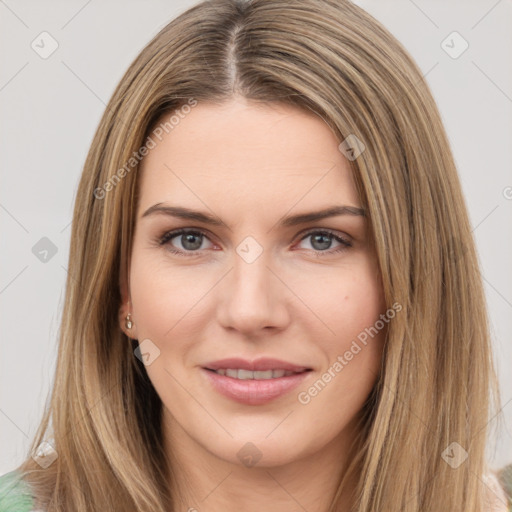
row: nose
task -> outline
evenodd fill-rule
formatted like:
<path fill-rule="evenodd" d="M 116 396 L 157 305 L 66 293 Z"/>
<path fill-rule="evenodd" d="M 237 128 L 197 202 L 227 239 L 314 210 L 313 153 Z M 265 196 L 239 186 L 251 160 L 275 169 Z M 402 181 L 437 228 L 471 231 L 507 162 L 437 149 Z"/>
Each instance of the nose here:
<path fill-rule="evenodd" d="M 233 260 L 233 267 L 220 284 L 218 289 L 219 297 L 217 312 L 218 320 L 224 328 L 237 330 L 245 335 L 253 335 L 261 334 L 264 329 L 281 330 L 286 327 L 290 319 L 288 302 L 292 294 L 282 280 L 270 266 L 264 250 L 256 260 L 249 263 L 235 253 Z"/>

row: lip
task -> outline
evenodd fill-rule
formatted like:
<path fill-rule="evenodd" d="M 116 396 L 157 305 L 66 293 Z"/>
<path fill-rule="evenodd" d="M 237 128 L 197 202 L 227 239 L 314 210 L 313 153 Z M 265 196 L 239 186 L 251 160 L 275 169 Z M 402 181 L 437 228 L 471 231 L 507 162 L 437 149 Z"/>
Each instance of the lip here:
<path fill-rule="evenodd" d="M 278 359 L 264 357 L 251 361 L 240 358 L 227 358 L 207 363 L 201 369 L 210 385 L 219 393 L 239 403 L 250 405 L 260 405 L 271 401 L 289 392 L 300 384 L 305 379 L 312 369 L 306 366 L 298 365 Z M 242 380 L 214 373 L 219 369 L 241 369 L 253 371 L 262 371 L 278 369 L 297 372 L 293 375 L 270 379 L 257 380 L 253 379 Z"/>
<path fill-rule="evenodd" d="M 270 358 L 261 358 L 251 361 L 240 358 L 228 358 L 211 362 L 204 365 L 203 368 L 212 370 L 225 369 L 241 369 L 253 371 L 263 371 L 276 369 L 280 369 L 297 372 L 301 372 L 312 369 L 310 367 L 297 365 L 282 360 Z"/>
<path fill-rule="evenodd" d="M 287 363 L 288 368 L 283 368 L 283 362 L 280 361 L 277 367 L 275 364 L 276 360 L 267 359 L 264 364 L 268 367 L 262 368 L 263 363 L 256 365 L 256 369 L 248 368 L 249 364 L 240 365 L 240 360 L 229 360 L 217 361 L 215 370 L 220 368 L 224 368 L 225 361 L 238 361 L 234 368 L 257 371 L 259 370 L 282 369 L 287 369 L 300 372 L 284 377 L 280 377 L 273 379 L 250 379 L 242 380 L 215 373 L 214 369 L 201 368 L 201 372 L 213 389 L 222 395 L 241 404 L 252 405 L 260 405 L 265 404 L 282 396 L 296 388 L 311 372 L 304 368 L 304 372 L 300 370 L 301 367 Z"/>
<path fill-rule="evenodd" d="M 211 370 L 203 368 L 200 370 L 206 377 L 214 389 L 221 394 L 239 403 L 250 405 L 260 405 L 271 401 L 289 392 L 298 386 L 311 372 L 307 371 L 284 377 L 262 380 L 242 380 L 220 375 Z"/>

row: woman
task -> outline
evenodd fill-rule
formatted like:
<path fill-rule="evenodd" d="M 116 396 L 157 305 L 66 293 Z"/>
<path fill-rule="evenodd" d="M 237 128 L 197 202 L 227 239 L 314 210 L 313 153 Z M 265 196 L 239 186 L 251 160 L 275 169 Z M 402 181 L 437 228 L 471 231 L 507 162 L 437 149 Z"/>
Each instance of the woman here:
<path fill-rule="evenodd" d="M 505 471 L 496 476 L 485 466 L 488 412 L 499 407 L 483 293 L 471 230 L 452 155 L 434 100 L 410 56 L 379 22 L 347 1 L 217 0 L 199 3 L 166 26 L 142 51 L 120 82 L 104 114 L 85 163 L 75 205 L 67 287 L 55 381 L 51 402 L 32 445 L 31 457 L 4 480 L 5 501 L 27 492 L 25 507 L 50 511 L 129 510 L 173 510 L 458 511 L 507 510 Z"/>

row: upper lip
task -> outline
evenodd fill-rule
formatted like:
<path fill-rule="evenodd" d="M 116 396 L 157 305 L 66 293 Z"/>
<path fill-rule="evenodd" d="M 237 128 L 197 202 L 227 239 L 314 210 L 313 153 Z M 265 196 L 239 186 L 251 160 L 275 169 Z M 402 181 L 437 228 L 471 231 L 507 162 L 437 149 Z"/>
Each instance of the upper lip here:
<path fill-rule="evenodd" d="M 289 362 L 271 358 L 261 358 L 251 361 L 239 358 L 228 358 L 220 360 L 207 363 L 204 368 L 213 370 L 224 369 L 242 369 L 252 371 L 261 371 L 281 369 L 296 372 L 301 372 L 307 370 L 311 370 L 311 368 L 304 366 L 296 365 Z"/>

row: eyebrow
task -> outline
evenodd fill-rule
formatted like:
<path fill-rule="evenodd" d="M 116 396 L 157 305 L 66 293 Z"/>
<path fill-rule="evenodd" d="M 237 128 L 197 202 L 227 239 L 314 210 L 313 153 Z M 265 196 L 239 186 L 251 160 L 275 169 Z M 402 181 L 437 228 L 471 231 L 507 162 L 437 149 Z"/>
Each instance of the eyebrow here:
<path fill-rule="evenodd" d="M 294 226 L 320 220 L 325 218 L 344 215 L 357 216 L 366 217 L 364 209 L 352 206 L 333 206 L 314 212 L 310 212 L 298 214 L 286 217 L 278 223 L 281 227 L 287 227 Z M 149 208 L 142 214 L 141 218 L 157 214 L 161 214 L 199 222 L 214 226 L 220 226 L 225 224 L 221 220 L 210 214 L 178 206 L 166 206 L 161 203 L 157 203 Z"/>

